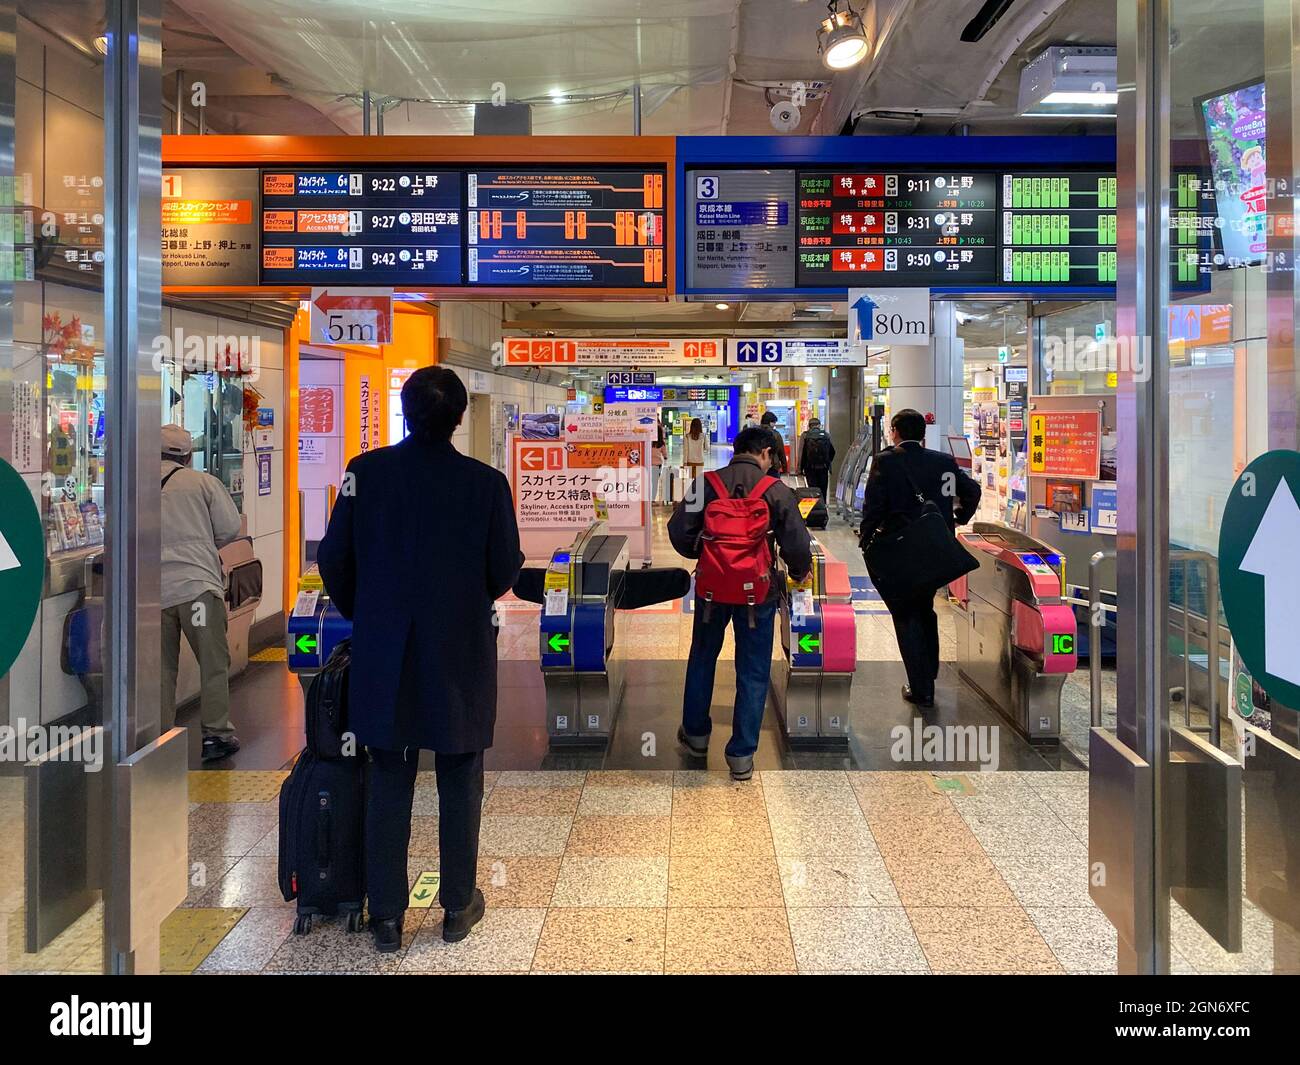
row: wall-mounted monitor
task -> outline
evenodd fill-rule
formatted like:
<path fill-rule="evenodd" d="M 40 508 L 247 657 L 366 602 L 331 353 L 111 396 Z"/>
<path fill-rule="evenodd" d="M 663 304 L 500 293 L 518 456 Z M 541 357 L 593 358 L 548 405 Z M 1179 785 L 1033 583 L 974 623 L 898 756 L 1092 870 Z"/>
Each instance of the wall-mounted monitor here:
<path fill-rule="evenodd" d="M 1218 255 L 1214 262 L 1222 268 L 1234 268 L 1262 262 L 1267 251 L 1267 193 L 1265 148 L 1266 118 L 1265 88 L 1262 79 L 1238 85 L 1198 99 L 1196 103 L 1208 149 L 1210 177 L 1216 199 Z"/>

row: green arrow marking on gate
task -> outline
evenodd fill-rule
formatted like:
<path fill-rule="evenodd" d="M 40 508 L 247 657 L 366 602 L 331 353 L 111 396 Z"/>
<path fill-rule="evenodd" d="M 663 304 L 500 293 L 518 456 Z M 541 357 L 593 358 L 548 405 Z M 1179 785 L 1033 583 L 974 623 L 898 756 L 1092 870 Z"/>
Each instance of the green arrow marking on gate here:
<path fill-rule="evenodd" d="M 551 635 L 548 641 L 548 645 L 551 652 L 556 653 L 562 653 L 569 646 L 571 641 L 567 633 L 556 633 Z"/>
<path fill-rule="evenodd" d="M 1276 449 L 1259 456 L 1246 467 L 1229 493 L 1220 524 L 1219 577 L 1222 603 L 1237 652 L 1248 671 L 1274 702 L 1292 710 L 1300 709 L 1300 656 L 1295 654 L 1294 611 L 1300 592 L 1300 458 L 1300 452 Z M 1253 711 L 1251 699 L 1238 697 L 1238 714 L 1243 701 Z"/>
<path fill-rule="evenodd" d="M 6 675 L 25 645 L 39 606 L 45 575 L 45 540 L 40 513 L 31 490 L 20 474 L 6 462 L 0 459 L 0 605 L 0 679 Z"/>
<path fill-rule="evenodd" d="M 812 653 L 820 651 L 820 637 L 812 634 L 804 634 L 799 637 L 798 642 L 798 647 L 801 653 Z"/>
<path fill-rule="evenodd" d="M 313 653 L 317 650 L 318 642 L 316 635 L 305 634 L 297 637 L 295 646 L 298 653 L 303 653 L 308 654 Z"/>

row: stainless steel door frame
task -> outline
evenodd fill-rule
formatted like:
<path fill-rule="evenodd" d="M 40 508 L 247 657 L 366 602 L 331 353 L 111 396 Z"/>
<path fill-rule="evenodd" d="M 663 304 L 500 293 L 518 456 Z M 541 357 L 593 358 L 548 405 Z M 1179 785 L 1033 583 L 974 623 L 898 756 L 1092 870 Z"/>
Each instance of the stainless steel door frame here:
<path fill-rule="evenodd" d="M 139 810 L 133 810 L 131 779 L 142 780 L 144 758 L 151 755 L 170 764 L 169 786 L 148 788 L 152 801 L 176 800 L 177 783 L 184 784 L 184 761 L 173 754 L 184 742 L 155 745 L 160 738 L 160 474 L 161 376 L 152 364 L 152 341 L 161 331 L 161 0 L 112 0 L 107 11 L 105 72 L 104 253 L 107 440 L 105 570 L 108 605 L 105 622 L 105 720 L 109 761 L 109 863 L 105 909 L 105 970 L 112 972 L 158 971 L 158 925 L 167 912 L 143 912 L 136 901 L 151 878 L 146 848 L 139 846 Z M 175 884 L 167 883 L 154 897 L 173 900 Z M 174 868 L 163 874 L 174 881 Z"/>
<path fill-rule="evenodd" d="M 1120 938 L 1120 972 L 1166 973 L 1170 965 L 1170 933 L 1167 877 L 1159 857 L 1164 847 L 1161 820 L 1169 747 L 1165 650 L 1157 635 L 1167 632 L 1167 604 L 1164 592 L 1168 549 L 1168 366 L 1165 358 L 1165 314 L 1170 292 L 1164 253 L 1168 223 L 1169 65 L 1169 0 L 1137 0 L 1117 6 L 1118 88 L 1117 148 L 1119 273 L 1117 287 L 1117 334 L 1145 356 L 1118 367 L 1118 505 L 1117 556 L 1118 628 L 1117 739 L 1149 767 L 1150 786 L 1140 788 L 1144 801 L 1133 805 L 1134 817 L 1144 821 L 1132 835 L 1143 842 L 1131 886 L 1137 943 Z M 1120 783 L 1093 780 L 1093 787 Z"/>

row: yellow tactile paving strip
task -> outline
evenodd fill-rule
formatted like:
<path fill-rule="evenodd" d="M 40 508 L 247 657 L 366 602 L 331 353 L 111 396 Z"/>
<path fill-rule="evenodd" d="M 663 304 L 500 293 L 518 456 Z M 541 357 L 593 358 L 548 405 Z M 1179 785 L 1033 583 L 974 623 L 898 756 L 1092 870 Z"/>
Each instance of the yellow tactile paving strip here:
<path fill-rule="evenodd" d="M 287 771 L 276 770 L 260 771 L 237 770 L 231 771 L 199 771 L 189 771 L 189 798 L 191 802 L 204 803 L 227 803 L 268 802 L 277 798 L 283 781 L 288 775 Z"/>
<path fill-rule="evenodd" d="M 161 972 L 173 974 L 189 974 L 199 966 L 246 913 L 244 908 L 196 908 L 179 908 L 167 917 L 161 928 Z"/>
<path fill-rule="evenodd" d="M 249 656 L 249 662 L 269 663 L 287 662 L 287 648 L 278 645 L 265 648 Z"/>

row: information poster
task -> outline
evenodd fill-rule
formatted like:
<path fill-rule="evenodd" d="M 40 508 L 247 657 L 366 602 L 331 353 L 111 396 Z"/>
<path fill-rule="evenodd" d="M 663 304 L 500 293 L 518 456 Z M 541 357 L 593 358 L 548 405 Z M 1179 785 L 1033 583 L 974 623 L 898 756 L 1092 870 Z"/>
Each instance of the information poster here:
<path fill-rule="evenodd" d="M 710 170 L 693 171 L 687 175 L 687 269 L 689 286 L 722 290 L 737 288 L 787 288 L 795 285 L 796 219 L 796 176 L 793 170 Z"/>
<path fill-rule="evenodd" d="M 665 199 L 665 173 L 661 170 L 519 170 L 471 171 L 467 176 L 467 283 L 484 285 L 648 288 L 665 286 L 667 245 Z"/>
<path fill-rule="evenodd" d="M 1031 475 L 1096 480 L 1100 474 L 1101 430 L 1101 415 L 1099 411 L 1036 411 L 1030 415 L 1029 448 L 1029 470 Z"/>
<path fill-rule="evenodd" d="M 858 285 L 894 284 L 905 286 L 994 282 L 997 275 L 997 176 L 991 173 L 928 171 L 901 172 L 808 170 L 798 172 L 798 240 L 797 285 L 845 288 Z"/>
<path fill-rule="evenodd" d="M 431 285 L 452 286 L 461 284 L 462 209 L 459 172 L 405 169 L 262 170 L 261 284 Z"/>
<path fill-rule="evenodd" d="M 596 518 L 598 504 L 607 508 L 610 528 L 631 529 L 644 527 L 645 515 L 648 449 L 646 439 L 564 442 L 539 442 L 515 437 L 512 441 L 512 479 L 518 524 L 521 530 L 581 530 Z"/>

